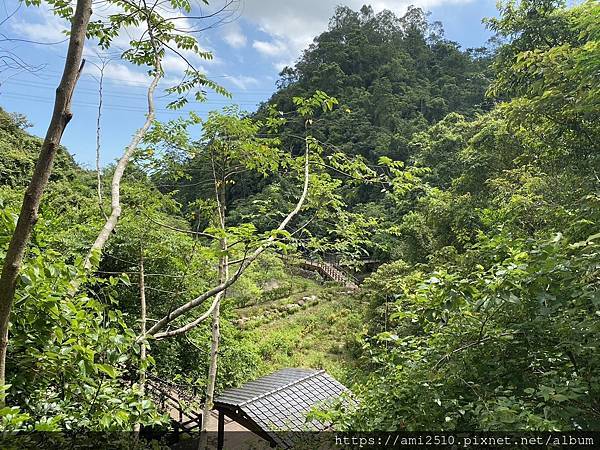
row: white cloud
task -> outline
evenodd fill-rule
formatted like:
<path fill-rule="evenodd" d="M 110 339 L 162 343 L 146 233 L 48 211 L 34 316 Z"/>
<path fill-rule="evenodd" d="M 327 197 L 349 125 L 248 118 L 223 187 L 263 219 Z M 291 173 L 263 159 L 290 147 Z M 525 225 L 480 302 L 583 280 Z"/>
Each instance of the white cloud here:
<path fill-rule="evenodd" d="M 278 73 L 282 71 L 285 67 L 291 67 L 294 65 L 294 61 L 293 60 L 290 60 L 286 61 L 277 61 L 273 63 L 273 65 L 276 69 Z"/>
<path fill-rule="evenodd" d="M 150 79 L 147 73 L 140 71 L 133 70 L 132 68 L 124 64 L 116 62 L 109 62 L 104 69 L 104 79 L 114 81 L 124 85 L 135 86 L 144 86 L 150 84 Z M 84 73 L 92 76 L 96 78 L 100 77 L 100 67 L 95 64 L 86 64 L 84 71 Z"/>
<path fill-rule="evenodd" d="M 247 37 L 243 33 L 238 23 L 232 23 L 225 27 L 224 34 L 223 38 L 228 45 L 234 48 L 241 48 L 247 46 Z"/>
<path fill-rule="evenodd" d="M 149 76 L 145 73 L 140 72 L 132 70 L 129 66 L 119 63 L 112 63 L 114 64 L 109 64 L 105 70 L 105 78 L 119 80 L 127 84 L 134 85 L 145 84 L 149 84 Z"/>
<path fill-rule="evenodd" d="M 68 29 L 68 22 L 55 16 L 46 6 L 40 6 L 40 8 L 32 9 L 27 18 L 31 20 L 25 20 L 21 17 L 13 19 L 10 23 L 11 30 L 21 37 L 33 41 L 46 43 L 63 41 L 69 38 L 63 32 Z"/>
<path fill-rule="evenodd" d="M 188 70 L 188 65 L 183 58 L 173 54 L 166 54 L 161 63 L 163 70 L 167 73 L 175 72 L 176 73 L 183 73 L 187 68 Z"/>
<path fill-rule="evenodd" d="M 271 41 L 255 41 L 252 46 L 262 53 L 276 59 L 273 64 L 277 67 L 282 67 L 300 56 L 302 50 L 306 48 L 318 34 L 326 30 L 329 19 L 334 13 L 336 6 L 342 4 L 357 10 L 365 3 L 370 4 L 377 13 L 386 8 L 400 15 L 405 13 L 408 6 L 412 4 L 426 9 L 445 4 L 461 4 L 468 3 L 475 0 L 344 0 L 296 0 L 292 1 L 270 0 L 244 0 L 243 18 L 257 25 L 259 29 L 271 37 Z"/>
<path fill-rule="evenodd" d="M 255 86 L 259 84 L 259 80 L 253 77 L 241 75 L 242 76 L 236 76 L 228 75 L 227 78 L 231 83 L 243 90 L 247 89 L 251 86 Z"/>
<path fill-rule="evenodd" d="M 282 41 L 278 40 L 272 42 L 262 41 L 254 41 L 252 45 L 254 49 L 263 54 L 269 56 L 279 56 L 286 53 L 288 50 L 288 45 Z"/>

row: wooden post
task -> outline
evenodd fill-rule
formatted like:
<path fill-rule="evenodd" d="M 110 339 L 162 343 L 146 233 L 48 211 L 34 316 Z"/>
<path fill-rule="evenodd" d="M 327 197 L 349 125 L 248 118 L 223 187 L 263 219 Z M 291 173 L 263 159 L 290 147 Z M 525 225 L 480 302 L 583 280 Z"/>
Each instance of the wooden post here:
<path fill-rule="evenodd" d="M 223 450 L 224 446 L 224 414 L 222 410 L 219 410 L 218 421 L 218 435 L 217 450 Z"/>

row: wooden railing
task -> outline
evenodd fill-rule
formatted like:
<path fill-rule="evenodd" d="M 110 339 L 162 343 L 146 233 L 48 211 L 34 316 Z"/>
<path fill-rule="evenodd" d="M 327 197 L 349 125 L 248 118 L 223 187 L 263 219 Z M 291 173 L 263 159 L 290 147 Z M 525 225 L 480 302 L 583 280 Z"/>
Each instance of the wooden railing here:
<path fill-rule="evenodd" d="M 146 388 L 148 393 L 153 399 L 159 411 L 170 416 L 172 422 L 176 433 L 183 432 L 197 432 L 201 429 L 202 419 L 202 406 L 198 391 L 195 386 L 185 384 L 181 384 L 161 379 L 150 374 L 147 379 Z"/>

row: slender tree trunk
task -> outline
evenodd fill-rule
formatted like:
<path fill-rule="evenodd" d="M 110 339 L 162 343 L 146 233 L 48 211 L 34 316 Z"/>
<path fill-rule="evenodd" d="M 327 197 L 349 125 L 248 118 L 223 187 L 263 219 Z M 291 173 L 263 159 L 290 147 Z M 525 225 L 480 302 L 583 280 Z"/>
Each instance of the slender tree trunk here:
<path fill-rule="evenodd" d="M 140 294 L 140 310 L 141 334 L 145 336 L 146 330 L 147 312 L 145 290 L 144 260 L 143 252 L 143 249 L 140 256 L 140 278 L 139 282 Z M 145 392 L 146 370 L 144 368 L 140 370 L 140 385 L 143 393 Z M 140 361 L 144 364 L 146 360 L 146 345 L 145 343 L 141 345 L 140 352 Z"/>
<path fill-rule="evenodd" d="M 82 56 L 85 43 L 87 27 L 92 13 L 92 0 L 77 0 L 76 8 L 71 24 L 70 37 L 63 74 L 56 92 L 53 114 L 29 185 L 26 191 L 17 223 L 6 254 L 0 279 L 0 385 L 4 385 L 6 380 L 6 357 L 7 353 L 9 320 L 15 293 L 18 276 L 32 229 L 37 219 L 40 202 L 52 170 L 54 159 L 64 131 L 72 117 L 71 106 L 72 96 L 84 63 Z M 5 392 L 0 390 L 0 407 L 5 406 Z"/>
<path fill-rule="evenodd" d="M 213 406 L 218 364 L 218 356 L 220 340 L 220 304 L 225 295 L 226 290 L 217 294 L 218 299 L 217 304 L 212 313 L 212 326 L 211 345 L 210 358 L 207 382 L 206 395 L 203 411 L 202 424 L 202 432 L 200 441 L 199 450 L 203 450 L 207 448 L 207 435 L 206 431 Z M 220 281 L 222 282 L 228 278 L 228 256 L 222 256 L 220 263 Z M 226 250 L 226 240 L 224 239 L 221 244 L 223 250 Z"/>
<path fill-rule="evenodd" d="M 99 209 L 105 220 L 109 220 L 104 210 L 102 194 L 102 185 L 100 161 L 101 151 L 101 125 L 103 101 L 103 91 L 104 71 L 106 67 L 106 61 L 102 61 L 102 66 L 98 69 L 100 70 L 99 85 L 99 100 L 97 112 L 96 135 L 96 164 L 97 186 L 97 192 Z"/>
<path fill-rule="evenodd" d="M 139 279 L 140 303 L 140 321 L 141 335 L 145 335 L 146 331 L 146 323 L 147 311 L 146 307 L 145 284 L 144 263 L 143 246 L 140 250 Z M 146 360 L 146 353 L 147 351 L 145 342 L 140 342 L 140 368 L 139 377 L 140 389 L 143 396 L 145 394 L 146 372 L 145 364 Z M 139 435 L 141 426 L 138 422 L 135 426 L 134 431 L 136 434 L 136 439 Z"/>
<path fill-rule="evenodd" d="M 205 401 L 203 412 L 201 434 L 199 444 L 199 450 L 207 449 L 207 428 L 214 403 L 214 395 L 218 364 L 218 356 L 220 340 L 220 304 L 227 291 L 223 290 L 217 294 L 217 303 L 212 313 L 212 323 L 211 348 Z M 226 253 L 228 249 L 227 238 L 222 238 L 220 244 L 222 255 L 219 261 L 219 282 L 224 283 L 229 277 L 229 264 L 228 257 Z M 222 178 L 220 184 L 217 188 L 216 196 L 218 205 L 218 210 L 220 225 L 223 231 L 225 231 L 225 182 Z"/>

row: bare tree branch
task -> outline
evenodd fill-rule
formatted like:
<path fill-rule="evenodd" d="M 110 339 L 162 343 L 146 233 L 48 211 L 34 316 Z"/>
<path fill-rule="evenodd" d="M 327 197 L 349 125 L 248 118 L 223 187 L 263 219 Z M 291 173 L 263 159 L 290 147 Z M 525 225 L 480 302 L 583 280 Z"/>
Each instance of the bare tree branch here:
<path fill-rule="evenodd" d="M 99 87 L 98 93 L 99 99 L 97 112 L 96 141 L 96 164 L 97 186 L 98 205 L 101 213 L 104 217 L 105 221 L 108 221 L 108 217 L 104 211 L 102 193 L 101 166 L 100 168 L 101 145 L 101 123 L 103 100 L 103 90 L 104 72 L 108 62 L 106 59 L 101 58 L 102 65 L 100 66 L 93 64 L 99 69 L 100 73 L 99 80 L 98 79 Z"/>
<path fill-rule="evenodd" d="M 162 333 L 158 333 L 170 323 L 181 316 L 192 310 L 201 304 L 206 300 L 225 290 L 235 283 L 251 263 L 252 264 L 276 238 L 272 235 L 247 258 L 240 266 L 233 276 L 199 296 L 174 310 L 156 322 L 147 332 L 147 336 L 153 336 L 157 339 L 184 333 L 193 328 L 210 316 L 211 311 L 219 303 L 215 300 L 207 312 L 191 323 L 191 328 L 186 325 L 175 330 Z M 309 150 L 307 141 L 305 151 L 304 174 L 304 183 L 302 193 L 295 207 L 284 219 L 276 229 L 278 231 L 284 230 L 294 217 L 300 212 L 307 198 L 309 185 Z"/>
<path fill-rule="evenodd" d="M 160 67 L 160 62 L 157 62 L 154 77 L 151 82 L 147 92 L 148 112 L 145 123 L 134 135 L 124 153 L 118 162 L 113 175 L 111 186 L 111 213 L 97 237 L 88 254 L 85 261 L 85 268 L 89 270 L 92 266 L 91 257 L 97 251 L 101 251 L 115 227 L 121 214 L 120 193 L 120 185 L 122 177 L 131 157 L 153 122 L 155 116 L 154 93 L 162 74 Z"/>

